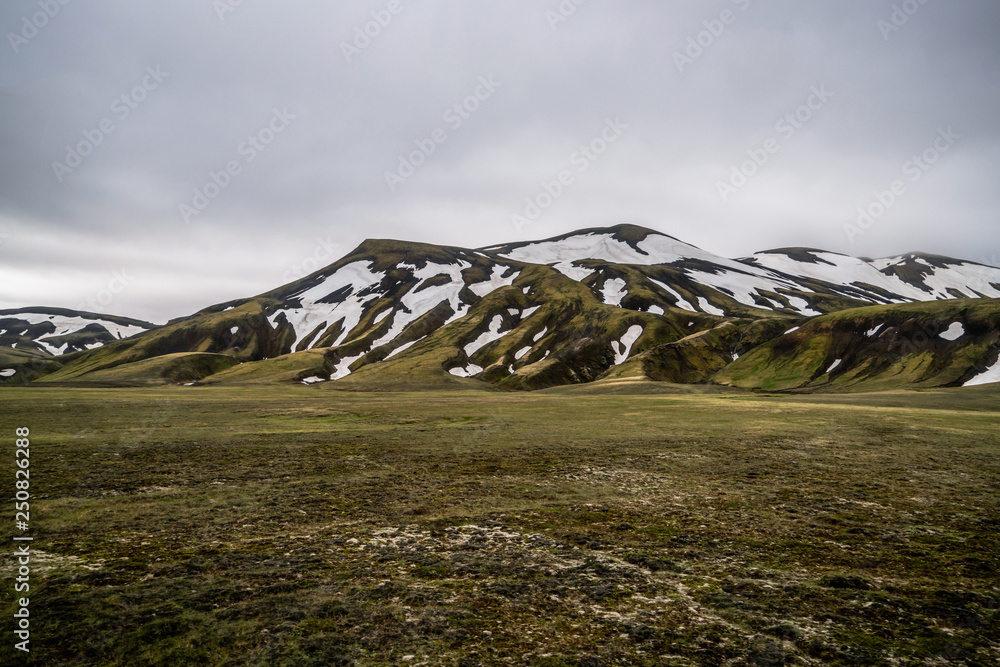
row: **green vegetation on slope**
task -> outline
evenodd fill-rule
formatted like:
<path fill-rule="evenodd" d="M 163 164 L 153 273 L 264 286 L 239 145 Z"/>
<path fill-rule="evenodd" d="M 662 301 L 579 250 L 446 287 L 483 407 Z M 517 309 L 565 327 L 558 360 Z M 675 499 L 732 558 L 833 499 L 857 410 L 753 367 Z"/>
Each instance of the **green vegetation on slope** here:
<path fill-rule="evenodd" d="M 277 355 L 283 344 L 282 336 L 288 334 L 283 330 L 273 331 L 264 314 L 268 301 L 252 300 L 228 310 L 205 311 L 133 338 L 122 340 L 88 352 L 73 355 L 62 369 L 44 378 L 43 382 L 91 381 L 90 374 L 165 355 L 190 352 L 226 355 L 241 361 Z M 156 373 L 150 378 L 155 381 Z"/>
<path fill-rule="evenodd" d="M 0 372 L 15 370 L 13 376 L 6 373 L 0 376 L 0 384 L 25 384 L 39 377 L 55 371 L 61 367 L 61 363 L 46 354 L 36 350 L 0 347 Z"/>
<path fill-rule="evenodd" d="M 87 382 L 118 385 L 136 385 L 177 384 L 192 383 L 230 368 L 238 363 L 235 358 L 226 355 L 194 352 L 169 354 L 120 365 L 88 373 L 85 377 Z"/>
<path fill-rule="evenodd" d="M 720 383 L 750 389 L 773 390 L 872 391 L 889 389 L 952 386 L 961 385 L 995 362 L 1000 351 L 1000 300 L 966 299 L 923 303 L 874 306 L 843 311 L 810 320 L 799 329 L 762 345 L 719 372 L 712 380 Z"/>

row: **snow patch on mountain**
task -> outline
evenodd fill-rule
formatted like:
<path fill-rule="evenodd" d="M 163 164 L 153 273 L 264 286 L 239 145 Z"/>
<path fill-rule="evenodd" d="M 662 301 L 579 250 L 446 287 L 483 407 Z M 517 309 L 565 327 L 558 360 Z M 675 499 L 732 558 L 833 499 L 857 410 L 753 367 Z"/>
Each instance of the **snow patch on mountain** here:
<path fill-rule="evenodd" d="M 147 331 L 144 327 L 133 325 L 124 325 L 98 318 L 94 319 L 83 317 L 41 313 L 24 312 L 0 315 L 0 319 L 8 318 L 24 321 L 32 325 L 51 323 L 55 329 L 53 332 L 42 335 L 35 339 L 35 343 L 54 356 L 59 356 L 67 350 L 68 344 L 57 346 L 45 341 L 50 339 L 76 333 L 93 324 L 97 324 L 101 326 L 117 339 L 129 338 Z M 93 347 L 101 347 L 104 343 L 97 342 Z M 10 346 L 16 348 L 16 342 Z"/>
<path fill-rule="evenodd" d="M 510 266 L 496 265 L 489 280 L 483 282 L 470 285 L 469 289 L 479 297 L 485 297 L 490 293 L 505 286 L 510 286 L 519 276 L 521 272 L 515 271 L 508 277 L 504 279 L 503 274 L 510 270 Z"/>
<path fill-rule="evenodd" d="M 101 319 L 91 319 L 79 317 L 70 317 L 58 315 L 48 315 L 41 313 L 21 313 L 14 315 L 0 316 L 14 318 L 26 321 L 32 324 L 39 324 L 45 322 L 50 322 L 55 326 L 56 332 L 40 337 L 43 339 L 62 336 L 76 332 L 91 324 L 98 324 L 103 327 L 117 339 L 127 338 L 145 332 L 145 328 L 133 325 L 123 325 Z"/>
<path fill-rule="evenodd" d="M 984 296 L 990 298 L 1000 298 L 1000 290 L 995 286 L 1000 285 L 1000 269 L 969 263 L 962 263 L 945 267 L 933 267 L 931 275 L 923 277 L 923 282 L 929 288 L 936 299 L 954 298 L 949 290 L 954 290 L 971 298 L 977 298 Z"/>
<path fill-rule="evenodd" d="M 951 289 L 970 298 L 981 296 L 1000 299 L 1000 290 L 992 285 L 1000 284 L 1000 269 L 964 262 L 943 267 L 921 262 L 921 282 L 923 287 L 905 282 L 893 270 L 912 261 L 912 257 L 896 257 L 870 261 L 824 251 L 810 251 L 810 255 L 818 261 L 812 262 L 800 261 L 780 252 L 756 253 L 751 259 L 757 265 L 764 266 L 794 278 L 809 278 L 849 287 L 844 293 L 876 302 L 924 301 L 956 298 Z M 888 299 L 874 291 L 871 286 L 901 297 Z"/>
<path fill-rule="evenodd" d="M 772 279 L 748 274 L 744 272 L 728 271 L 716 273 L 689 270 L 685 272 L 697 283 L 708 286 L 730 296 L 741 304 L 753 307 L 760 307 L 757 303 L 760 291 L 767 291 L 776 292 L 781 288 L 794 289 L 799 286 L 789 281 Z M 808 303 L 800 299 L 807 307 Z"/>
<path fill-rule="evenodd" d="M 649 280 L 654 284 L 662 289 L 675 298 L 675 303 L 678 308 L 692 312 L 697 312 L 697 309 L 684 299 L 681 294 L 663 282 L 650 278 Z"/>
<path fill-rule="evenodd" d="M 596 270 L 576 266 L 571 262 L 566 262 L 553 265 L 553 267 L 561 273 L 578 282 L 582 282 L 597 271 Z"/>
<path fill-rule="evenodd" d="M 615 355 L 615 366 L 620 365 L 628 359 L 631 349 L 634 344 L 643 333 L 643 327 L 639 325 L 632 325 L 622 337 L 620 341 L 613 341 L 612 345 Z"/>
<path fill-rule="evenodd" d="M 37 339 L 35 342 L 52 355 L 55 356 L 59 356 L 63 354 L 68 347 L 68 343 L 64 343 L 62 346 L 56 347 L 46 342 L 42 339 Z"/>
<path fill-rule="evenodd" d="M 453 368 L 448 372 L 453 376 L 465 378 L 470 378 L 483 372 L 483 368 L 474 364 L 470 364 L 464 368 L 460 367 Z"/>
<path fill-rule="evenodd" d="M 794 309 L 804 316 L 818 316 L 823 314 L 809 307 L 809 303 L 803 298 L 785 295 L 793 309 Z"/>
<path fill-rule="evenodd" d="M 576 234 L 561 239 L 524 244 L 501 256 L 517 261 L 553 265 L 566 265 L 578 260 L 593 259 L 614 263 L 646 266 L 675 263 L 684 260 L 695 260 L 715 262 L 731 268 L 741 268 L 737 262 L 722 258 L 663 234 L 651 233 L 634 247 L 616 238 L 609 232 L 591 232 L 584 234 Z"/>
<path fill-rule="evenodd" d="M 965 387 L 978 386 L 987 384 L 1000 383 L 1000 358 L 998 361 L 984 372 L 978 375 L 964 384 Z"/>
<path fill-rule="evenodd" d="M 934 265 L 921 258 L 910 255 L 874 260 L 872 265 L 883 273 L 891 274 L 893 269 L 913 262 L 927 268 L 921 270 L 920 280 L 927 289 L 920 291 L 925 295 L 919 300 L 931 300 L 957 298 L 953 291 L 968 298 L 986 297 L 991 298 L 1000 298 L 1000 268 L 961 261 L 940 266 Z"/>
<path fill-rule="evenodd" d="M 464 284 L 461 277 L 462 271 L 471 265 L 464 263 L 449 265 L 441 265 L 428 262 L 423 269 L 414 270 L 413 274 L 420 282 L 411 290 L 401 297 L 401 302 L 405 309 L 396 309 L 390 330 L 373 343 L 373 349 L 393 340 L 415 321 L 422 317 L 444 301 L 448 302 L 454 313 L 450 321 L 464 315 L 469 307 L 461 301 L 459 295 Z M 443 274 L 448 275 L 451 280 L 447 283 L 419 289 L 426 280 Z"/>
<path fill-rule="evenodd" d="M 941 338 L 948 341 L 955 341 L 965 335 L 965 329 L 961 322 L 956 322 L 951 324 L 947 330 L 939 334 Z"/>
<path fill-rule="evenodd" d="M 349 367 L 355 362 L 365 356 L 363 353 L 356 356 L 343 358 L 336 366 L 333 373 L 330 378 L 331 381 L 339 380 L 350 375 L 351 371 Z"/>
<path fill-rule="evenodd" d="M 402 345 L 394 350 L 384 358 L 387 360 L 405 351 L 423 339 L 422 337 L 421 339 L 414 341 L 409 342 Z"/>
<path fill-rule="evenodd" d="M 913 261 L 907 257 L 868 261 L 826 251 L 801 251 L 807 258 L 781 251 L 761 252 L 745 260 L 726 259 L 661 234 L 651 233 L 633 246 L 607 232 L 589 232 L 554 240 L 523 244 L 497 254 L 507 259 L 552 266 L 574 280 L 583 281 L 596 271 L 575 264 L 587 260 L 644 266 L 663 264 L 680 264 L 687 275 L 696 283 L 727 294 L 743 305 L 781 310 L 788 308 L 762 293 L 782 293 L 794 310 L 805 316 L 821 315 L 804 298 L 787 296 L 787 291 L 814 292 L 802 280 L 817 280 L 829 283 L 832 293 L 875 303 L 895 303 L 953 298 L 958 295 L 1000 298 L 1000 269 L 967 263 L 936 267 L 927 261 L 919 262 L 921 270 L 920 284 L 911 284 L 894 272 L 898 265 Z M 678 308 L 695 310 L 672 289 L 657 283 L 677 299 Z M 704 269 L 691 267 L 696 264 L 708 265 Z M 608 293 L 609 300 L 618 296 Z"/>
<path fill-rule="evenodd" d="M 606 280 L 602 289 L 603 301 L 606 304 L 621 307 L 622 300 L 627 296 L 626 281 L 619 278 Z"/>
<path fill-rule="evenodd" d="M 295 336 L 292 346 L 294 350 L 299 341 L 320 326 L 324 330 L 338 321 L 342 321 L 342 332 L 333 346 L 340 345 L 360 321 L 367 304 L 379 297 L 378 293 L 370 292 L 362 297 L 358 294 L 380 283 L 385 274 L 371 271 L 372 263 L 364 261 L 358 261 L 344 266 L 318 284 L 291 296 L 300 302 L 300 307 L 279 309 L 267 319 L 273 327 L 277 328 L 277 321 L 282 314 L 293 328 Z M 323 299 L 345 288 L 350 288 L 350 295 L 338 303 L 319 303 Z"/>
<path fill-rule="evenodd" d="M 641 254 L 627 244 L 616 239 L 609 233 L 591 233 L 576 235 L 557 240 L 526 244 L 516 248 L 506 254 L 499 255 L 515 261 L 552 265 L 570 265 L 575 261 L 585 259 L 594 259 L 623 264 L 649 264 L 660 263 L 652 260 L 648 254 Z"/>
<path fill-rule="evenodd" d="M 470 357 L 485 346 L 503 337 L 506 333 L 501 333 L 501 329 L 503 325 L 503 315 L 496 315 L 490 323 L 488 330 L 484 332 L 476 339 L 464 347 L 465 354 Z"/>
<path fill-rule="evenodd" d="M 704 297 L 698 297 L 698 305 L 701 310 L 706 313 L 713 315 L 721 316 L 725 316 L 725 312 L 709 303 Z"/>

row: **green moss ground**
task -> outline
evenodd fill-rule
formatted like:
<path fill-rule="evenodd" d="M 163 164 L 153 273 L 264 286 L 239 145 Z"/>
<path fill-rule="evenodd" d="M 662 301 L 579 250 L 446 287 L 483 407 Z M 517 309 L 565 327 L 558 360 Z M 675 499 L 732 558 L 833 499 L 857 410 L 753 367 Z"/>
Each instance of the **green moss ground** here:
<path fill-rule="evenodd" d="M 10 639 L 0 644 L 1 664 L 150 666 L 155 665 L 993 665 L 1000 659 L 1000 497 L 1000 388 L 854 395 L 766 396 L 704 387 L 723 394 L 668 394 L 664 383 L 622 380 L 530 394 L 471 392 L 356 394 L 325 387 L 0 388 L 0 422 L 12 448 L 14 427 L 32 428 L 31 475 L 36 556 L 31 589 L 32 657 L 15 656 Z M 11 560 L 3 560 L 5 581 L 11 582 Z"/>

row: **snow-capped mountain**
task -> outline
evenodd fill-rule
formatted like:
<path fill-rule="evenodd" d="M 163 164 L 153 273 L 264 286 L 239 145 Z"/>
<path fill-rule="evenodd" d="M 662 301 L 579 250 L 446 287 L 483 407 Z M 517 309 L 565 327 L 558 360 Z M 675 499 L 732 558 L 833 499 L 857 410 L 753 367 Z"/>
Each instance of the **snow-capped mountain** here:
<path fill-rule="evenodd" d="M 23 308 L 14 310 L 0 310 L 0 384 L 23 383 L 59 369 L 63 362 L 55 360 L 71 353 L 98 349 L 107 344 L 146 332 L 154 328 L 153 324 L 132 319 L 56 308 Z"/>
<path fill-rule="evenodd" d="M 24 308 L 12 310 L 0 310 L 0 347 L 8 347 L 13 349 L 34 350 L 53 356 L 98 348 L 110 342 L 134 336 L 154 328 L 153 324 L 133 319 L 57 308 Z"/>
<path fill-rule="evenodd" d="M 804 248 L 772 250 L 741 259 L 723 258 L 659 232 L 625 224 L 607 229 L 588 229 L 546 240 L 470 249 L 393 241 L 369 240 L 337 262 L 305 278 L 256 297 L 221 304 L 153 331 L 87 354 L 52 376 L 60 380 L 98 372 L 113 380 L 113 368 L 172 353 L 219 354 L 237 365 L 214 375 L 208 381 L 283 379 L 312 383 L 369 379 L 391 386 L 393 377 L 475 378 L 518 389 L 592 380 L 612 372 L 655 347 L 675 344 L 705 332 L 716 332 L 673 349 L 670 364 L 692 365 L 674 370 L 682 377 L 702 377 L 809 318 L 859 307 L 957 299 L 1000 299 L 1000 268 L 924 254 L 869 260 Z M 58 352 L 64 343 L 57 327 L 42 343 Z"/>
<path fill-rule="evenodd" d="M 388 324 L 372 346 L 391 345 L 414 323 L 440 306 L 448 312 L 441 325 L 463 318 L 476 302 L 499 288 L 512 285 L 526 271 L 542 264 L 589 288 L 607 305 L 660 314 L 671 308 L 718 317 L 760 315 L 767 311 L 796 316 L 815 316 L 851 305 L 899 303 L 957 298 L 1000 298 L 1000 269 L 938 257 L 914 255 L 871 261 L 816 250 L 791 249 L 763 252 L 742 260 L 725 259 L 663 234 L 629 226 L 607 229 L 587 230 L 543 241 L 490 247 L 477 250 L 439 249 L 439 256 L 385 263 L 384 248 L 374 241 L 358 249 L 350 262 L 342 262 L 301 282 L 267 295 L 284 301 L 267 319 L 276 328 L 286 323 L 293 331 L 289 351 L 320 347 L 336 347 L 356 337 L 360 327 Z M 645 293 L 638 304 L 635 295 Z"/>

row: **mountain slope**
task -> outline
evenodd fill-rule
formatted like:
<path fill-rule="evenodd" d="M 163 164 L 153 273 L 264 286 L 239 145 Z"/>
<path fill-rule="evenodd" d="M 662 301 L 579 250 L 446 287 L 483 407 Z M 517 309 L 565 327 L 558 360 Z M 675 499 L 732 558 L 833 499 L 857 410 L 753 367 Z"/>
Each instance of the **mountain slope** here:
<path fill-rule="evenodd" d="M 221 304 L 139 336 L 79 354 L 45 381 L 73 381 L 109 377 L 108 370 L 164 355 L 194 353 L 230 356 L 238 365 L 215 374 L 213 364 L 195 364 L 205 382 L 332 381 L 345 388 L 390 388 L 403 382 L 423 386 L 459 386 L 472 377 L 508 389 L 533 389 L 610 377 L 644 376 L 674 382 L 704 382 L 745 354 L 806 319 L 866 306 L 966 298 L 1000 298 L 1000 269 L 929 255 L 912 255 L 872 261 L 811 249 L 791 248 L 762 252 L 740 261 L 719 257 L 666 235 L 639 227 L 627 226 L 585 230 L 541 241 L 501 245 L 475 250 L 387 240 L 368 240 L 341 260 L 309 276 L 255 297 Z M 149 364 L 119 371 L 118 377 L 139 378 L 144 371 L 159 373 L 149 381 L 174 381 L 162 367 Z M 185 379 L 198 373 L 185 366 Z"/>
<path fill-rule="evenodd" d="M 153 324 L 129 318 L 56 308 L 31 307 L 11 310 L 0 310 L 0 384 L 23 383 L 58 370 L 71 353 L 95 349 L 116 341 L 140 334 L 155 328 Z"/>
<path fill-rule="evenodd" d="M 800 390 L 869 391 L 901 387 L 931 387 L 972 385 L 987 381 L 991 372 L 996 372 L 1000 355 L 1000 299 L 952 300 L 935 303 L 898 304 L 853 309 L 813 319 L 802 326 L 758 347 L 717 373 L 713 379 L 718 383 L 745 388 L 772 390 Z"/>
<path fill-rule="evenodd" d="M 137 335 L 154 328 L 154 324 L 134 319 L 58 308 L 36 308 L 0 310 L 0 347 L 25 350 L 36 350 L 50 356 L 54 356 L 101 347 L 107 343 Z"/>

